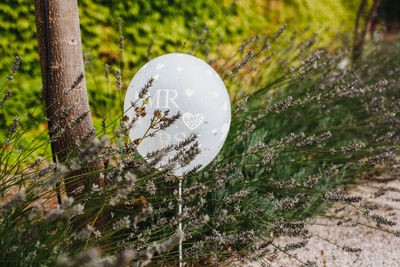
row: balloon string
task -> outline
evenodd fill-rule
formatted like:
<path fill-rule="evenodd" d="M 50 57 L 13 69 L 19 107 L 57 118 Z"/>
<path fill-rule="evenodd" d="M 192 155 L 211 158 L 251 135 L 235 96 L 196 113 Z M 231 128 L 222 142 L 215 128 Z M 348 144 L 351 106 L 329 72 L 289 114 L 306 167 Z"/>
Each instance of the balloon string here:
<path fill-rule="evenodd" d="M 179 202 L 178 207 L 179 219 L 179 223 L 178 230 L 181 231 L 182 231 L 182 224 L 181 220 L 182 210 L 182 177 L 179 177 Z M 183 261 L 182 244 L 182 238 L 180 238 L 179 243 L 179 267 L 182 267 L 183 265 Z"/>

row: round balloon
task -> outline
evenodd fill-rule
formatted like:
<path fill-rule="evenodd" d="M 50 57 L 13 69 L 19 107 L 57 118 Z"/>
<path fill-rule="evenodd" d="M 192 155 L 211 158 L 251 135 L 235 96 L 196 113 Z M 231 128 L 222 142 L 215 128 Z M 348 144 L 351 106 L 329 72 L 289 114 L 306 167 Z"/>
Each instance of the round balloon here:
<path fill-rule="evenodd" d="M 229 131 L 231 116 L 231 111 L 229 95 L 221 78 L 213 68 L 201 59 L 190 55 L 179 53 L 172 53 L 155 58 L 143 66 L 135 75 L 130 83 L 125 97 L 124 110 L 130 121 L 137 113 L 132 106 L 132 102 L 137 102 L 135 106 L 139 107 L 146 106 L 146 115 L 137 119 L 130 130 L 129 135 L 132 141 L 142 138 L 147 133 L 155 110 L 163 111 L 169 110 L 169 116 L 181 112 L 181 117 L 170 126 L 142 140 L 138 147 L 138 152 L 145 158 L 149 153 L 170 145 L 177 144 L 196 133 L 199 152 L 187 166 L 175 166 L 173 171 L 175 175 L 180 176 L 196 167 L 203 168 L 214 159 L 222 147 Z M 160 167 L 166 164 L 176 155 L 177 151 L 168 151 L 156 167 Z M 139 93 L 145 85 L 153 77 L 153 83 L 148 92 L 146 97 L 139 98 Z"/>

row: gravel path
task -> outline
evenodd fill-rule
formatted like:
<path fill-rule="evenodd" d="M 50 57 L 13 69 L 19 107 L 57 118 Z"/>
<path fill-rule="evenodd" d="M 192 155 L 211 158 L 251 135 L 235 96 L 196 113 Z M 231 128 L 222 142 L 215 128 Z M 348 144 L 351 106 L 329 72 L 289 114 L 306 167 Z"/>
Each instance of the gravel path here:
<path fill-rule="evenodd" d="M 400 230 L 400 180 L 396 179 L 383 183 L 381 178 L 380 182 L 374 181 L 364 181 L 359 185 L 349 189 L 349 195 L 361 195 L 368 204 L 377 204 L 379 209 L 371 212 L 371 214 L 379 214 L 392 221 L 398 223 L 391 227 L 385 225 L 381 225 L 369 218 L 367 218 L 353 207 L 347 206 L 344 210 L 337 212 L 337 210 L 343 208 L 343 205 L 336 204 L 329 210 L 328 214 L 340 217 L 351 219 L 352 221 L 344 222 L 337 219 L 333 219 L 324 217 L 317 217 L 311 220 L 308 229 L 313 236 L 305 247 L 291 252 L 302 262 L 313 261 L 319 266 L 328 267 L 341 266 L 400 266 L 400 237 L 395 237 L 392 233 L 391 234 L 378 229 L 386 229 L 392 232 Z M 285 266 L 304 266 L 299 261 L 280 252 L 276 260 L 269 257 L 264 258 L 272 267 Z M 280 244 L 282 248 L 287 244 L 296 241 L 291 238 L 282 237 L 275 240 L 275 243 Z M 347 252 L 342 249 L 343 246 L 362 249 L 362 252 Z M 360 225 L 354 222 L 366 224 L 377 229 Z M 258 263 L 255 263 L 250 266 L 262 266 Z"/>

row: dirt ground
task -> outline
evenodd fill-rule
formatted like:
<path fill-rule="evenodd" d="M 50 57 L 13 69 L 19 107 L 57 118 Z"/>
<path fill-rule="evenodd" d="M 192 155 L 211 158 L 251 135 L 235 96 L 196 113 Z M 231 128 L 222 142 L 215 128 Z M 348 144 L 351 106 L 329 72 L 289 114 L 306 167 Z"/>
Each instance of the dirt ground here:
<path fill-rule="evenodd" d="M 363 214 L 354 208 L 347 205 L 345 209 L 339 212 L 337 210 L 343 208 L 343 204 L 336 204 L 330 209 L 328 214 L 352 220 L 346 222 L 336 219 L 321 217 L 317 217 L 311 220 L 308 229 L 313 236 L 305 247 L 291 252 L 294 255 L 303 262 L 311 261 L 316 263 L 317 266 L 329 267 L 358 266 L 366 267 L 371 266 L 400 266 L 400 237 L 396 237 L 393 233 L 384 232 L 387 230 L 394 232 L 400 230 L 400 179 L 393 175 L 379 178 L 378 181 L 365 180 L 360 184 L 349 189 L 349 195 L 361 195 L 368 204 L 377 204 L 379 209 L 371 212 L 370 214 L 378 214 L 398 224 L 392 226 L 381 225 L 370 218 L 366 218 Z M 272 267 L 285 266 L 305 266 L 293 257 L 280 253 L 277 259 L 273 259 L 266 257 L 264 261 Z M 286 244 L 294 242 L 293 238 L 278 238 L 274 242 L 284 247 Z M 343 246 L 362 249 L 360 252 L 347 252 L 342 249 Z M 262 266 L 258 263 L 254 263 L 248 266 Z M 389 181 L 383 182 L 386 177 Z"/>

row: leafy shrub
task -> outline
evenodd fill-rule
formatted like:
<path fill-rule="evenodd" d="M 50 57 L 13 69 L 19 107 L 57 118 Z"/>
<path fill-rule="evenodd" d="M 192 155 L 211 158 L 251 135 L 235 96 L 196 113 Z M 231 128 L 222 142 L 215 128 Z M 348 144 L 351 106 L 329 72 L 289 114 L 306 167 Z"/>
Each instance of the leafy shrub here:
<path fill-rule="evenodd" d="M 250 0 L 228 1 L 210 1 L 206 0 L 188 1 L 150 1 L 84 0 L 79 2 L 81 31 L 88 73 L 92 73 L 87 80 L 92 112 L 100 121 L 104 114 L 104 106 L 113 108 L 115 99 L 106 86 L 105 79 L 98 74 L 105 71 L 104 63 L 112 66 L 109 73 L 114 73 L 122 60 L 123 77 L 130 78 L 147 59 L 170 52 L 190 52 L 196 43 L 203 42 L 207 45 L 199 46 L 193 53 L 198 55 L 215 54 L 218 43 L 224 44 L 219 50 L 224 58 L 234 51 L 234 46 L 246 39 L 253 33 L 273 32 L 285 23 L 289 23 L 290 32 L 295 32 L 310 26 L 310 32 L 318 32 L 327 41 L 340 29 L 345 30 L 352 26 L 356 6 L 354 1 L 336 0 L 322 1 L 256 1 Z M 13 111 L 29 114 L 33 105 L 37 100 L 41 89 L 39 60 L 37 45 L 33 0 L 5 0 L 0 3 L 0 30 L 7 38 L 0 39 L 0 53 L 2 57 L 0 64 L 0 73 L 7 73 L 9 63 L 16 54 L 24 57 L 21 67 L 22 73 L 16 77 L 17 81 L 14 101 L 0 117 L 0 129 L 6 129 L 6 123 L 11 123 Z M 117 18 L 122 18 L 124 52 L 121 58 L 119 45 L 118 22 Z M 5 132 L 0 130 L 0 140 L 5 139 Z M 201 37 L 197 35 L 203 28 L 207 30 Z M 331 26 L 321 30 L 320 24 Z M 45 123 L 42 117 L 39 124 Z M 150 54 L 147 52 L 151 44 Z"/>

